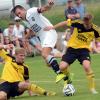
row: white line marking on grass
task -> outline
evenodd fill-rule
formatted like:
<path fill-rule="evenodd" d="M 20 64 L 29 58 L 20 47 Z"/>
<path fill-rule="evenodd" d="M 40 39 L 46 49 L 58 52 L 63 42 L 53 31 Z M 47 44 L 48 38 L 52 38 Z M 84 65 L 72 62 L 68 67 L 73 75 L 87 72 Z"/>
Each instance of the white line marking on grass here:
<path fill-rule="evenodd" d="M 42 83 L 55 83 L 55 79 L 54 81 L 39 81 L 35 80 L 30 82 Z M 83 81 L 87 81 L 84 79 L 80 80 L 72 80 L 78 82 Z M 96 81 L 100 81 L 100 79 L 95 79 Z"/>

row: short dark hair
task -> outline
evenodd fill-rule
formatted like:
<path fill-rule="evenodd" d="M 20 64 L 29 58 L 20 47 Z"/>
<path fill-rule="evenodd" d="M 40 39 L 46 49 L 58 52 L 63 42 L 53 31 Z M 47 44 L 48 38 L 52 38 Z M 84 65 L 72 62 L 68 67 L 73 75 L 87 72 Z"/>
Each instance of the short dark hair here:
<path fill-rule="evenodd" d="M 17 8 L 22 9 L 24 9 L 24 7 L 20 5 L 16 5 L 16 7 L 15 5 L 11 11 L 13 13 L 15 13 Z"/>

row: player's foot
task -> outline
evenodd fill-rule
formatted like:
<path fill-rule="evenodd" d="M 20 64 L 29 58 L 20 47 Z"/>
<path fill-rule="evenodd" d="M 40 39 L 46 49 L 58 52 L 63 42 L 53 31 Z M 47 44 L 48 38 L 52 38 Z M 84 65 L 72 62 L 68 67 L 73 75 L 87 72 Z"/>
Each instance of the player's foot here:
<path fill-rule="evenodd" d="M 92 94 L 98 94 L 98 92 L 94 89 L 92 89 L 90 90 Z"/>
<path fill-rule="evenodd" d="M 57 94 L 54 92 L 46 92 L 45 96 L 55 96 Z"/>
<path fill-rule="evenodd" d="M 56 79 L 56 83 L 58 83 L 58 82 L 66 77 L 67 76 L 62 73 L 61 73 L 57 75 Z"/>

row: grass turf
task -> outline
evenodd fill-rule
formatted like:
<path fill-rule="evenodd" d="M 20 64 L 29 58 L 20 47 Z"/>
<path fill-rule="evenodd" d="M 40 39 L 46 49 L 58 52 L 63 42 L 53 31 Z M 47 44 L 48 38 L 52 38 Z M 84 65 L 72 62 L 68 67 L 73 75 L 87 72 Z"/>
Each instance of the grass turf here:
<path fill-rule="evenodd" d="M 99 79 L 100 75 L 100 67 L 99 67 L 100 65 L 99 60 L 100 62 L 99 57 L 100 55 L 99 54 L 90 55 L 92 56 L 92 67 L 94 71 L 96 80 L 97 91 L 98 89 L 99 94 L 94 95 L 89 92 L 88 87 L 88 86 L 85 74 L 82 67 L 77 61 L 73 64 L 72 64 L 70 68 L 71 68 L 71 72 L 75 74 L 74 75 L 73 83 L 76 89 L 76 91 L 75 95 L 71 97 L 67 97 L 63 96 L 62 90 L 63 86 L 63 81 L 59 82 L 61 83 L 56 84 L 55 81 L 56 76 L 54 72 L 49 68 L 46 67 L 46 64 L 45 64 L 43 59 L 39 56 L 32 58 L 26 58 L 26 64 L 30 66 L 29 68 L 30 70 L 30 80 L 34 83 L 46 89 L 51 91 L 55 91 L 57 94 L 58 95 L 49 97 L 41 96 L 35 96 L 31 97 L 27 95 L 29 94 L 26 92 L 21 96 L 16 98 L 17 99 L 16 100 L 33 100 L 33 99 L 36 100 L 81 100 L 79 99 L 84 100 L 99 100 L 100 96 L 100 77 Z M 3 66 L 1 63 L 0 71 L 2 71 Z M 10 100 L 15 100 L 14 98 Z M 57 60 L 60 61 L 60 59 Z"/>

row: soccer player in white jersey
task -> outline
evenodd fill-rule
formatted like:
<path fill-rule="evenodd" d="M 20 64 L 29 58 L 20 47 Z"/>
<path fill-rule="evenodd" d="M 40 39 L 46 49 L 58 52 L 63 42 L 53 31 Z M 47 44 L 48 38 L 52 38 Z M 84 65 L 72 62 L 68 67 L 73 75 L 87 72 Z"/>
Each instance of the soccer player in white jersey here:
<path fill-rule="evenodd" d="M 41 42 L 42 50 L 41 54 L 42 56 L 45 60 L 47 64 L 49 64 L 57 75 L 56 80 L 56 82 L 58 82 L 62 79 L 65 78 L 65 75 L 60 71 L 59 66 L 56 59 L 55 58 L 55 57 L 50 54 L 55 45 L 57 41 L 57 34 L 55 30 L 51 30 L 47 32 L 45 31 L 44 30 L 45 27 L 49 25 L 49 26 L 51 25 L 52 27 L 52 25 L 49 20 L 45 18 L 42 14 L 44 12 L 48 10 L 53 6 L 54 2 L 53 0 L 48 0 L 48 4 L 44 6 L 39 8 L 35 7 L 31 8 L 28 10 L 27 10 L 23 7 L 19 5 L 17 5 L 12 9 L 12 13 L 13 13 L 20 18 L 25 22 L 28 28 L 30 28 L 33 33 L 39 37 Z M 31 35 L 30 34 L 28 35 L 27 36 L 27 37 Z"/>

